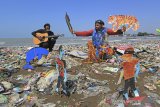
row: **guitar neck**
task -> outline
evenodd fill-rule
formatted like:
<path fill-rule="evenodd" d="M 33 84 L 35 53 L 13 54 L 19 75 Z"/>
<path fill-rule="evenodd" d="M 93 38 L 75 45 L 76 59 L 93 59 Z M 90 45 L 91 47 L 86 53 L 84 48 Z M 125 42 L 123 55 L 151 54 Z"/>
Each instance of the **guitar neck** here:
<path fill-rule="evenodd" d="M 52 36 L 47 36 L 44 38 L 48 38 L 59 37 L 63 35 L 50 35 Z"/>

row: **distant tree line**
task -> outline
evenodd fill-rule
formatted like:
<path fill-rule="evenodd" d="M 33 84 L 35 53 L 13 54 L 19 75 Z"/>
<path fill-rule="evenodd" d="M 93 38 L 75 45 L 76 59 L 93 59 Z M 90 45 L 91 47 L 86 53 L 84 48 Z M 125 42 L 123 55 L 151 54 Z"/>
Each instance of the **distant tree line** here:
<path fill-rule="evenodd" d="M 150 35 L 154 35 L 156 34 L 144 32 L 138 32 L 137 36 L 146 36 Z"/>

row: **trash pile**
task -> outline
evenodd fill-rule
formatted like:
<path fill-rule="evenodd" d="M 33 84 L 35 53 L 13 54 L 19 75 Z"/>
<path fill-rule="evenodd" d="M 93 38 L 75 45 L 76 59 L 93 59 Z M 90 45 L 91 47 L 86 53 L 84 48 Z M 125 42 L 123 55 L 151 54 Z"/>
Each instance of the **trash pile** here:
<path fill-rule="evenodd" d="M 67 65 L 67 81 L 66 83 L 67 89 L 70 93 L 70 97 L 64 97 L 64 95 L 60 95 L 55 92 L 58 77 L 58 73 L 56 70 L 55 61 L 55 57 L 57 57 L 58 52 L 55 50 L 52 54 L 51 58 L 46 62 L 40 66 L 34 65 L 34 60 L 33 63 L 35 69 L 30 72 L 22 69 L 25 63 L 25 53 L 28 49 L 28 47 L 6 47 L 0 48 L 0 106 L 6 106 L 10 107 L 17 106 L 24 106 L 31 107 L 35 106 L 42 107 L 54 107 L 58 106 L 77 107 L 85 106 L 86 107 L 124 107 L 126 106 L 123 100 L 123 96 L 121 95 L 119 90 L 123 88 L 123 85 L 116 85 L 119 77 L 119 64 L 117 60 L 116 61 L 116 56 L 112 56 L 110 59 L 99 63 L 87 64 L 82 64 L 83 57 L 81 58 L 79 53 L 83 53 L 84 56 L 87 51 L 87 46 L 70 46 L 64 46 L 66 53 L 64 59 Z M 160 106 L 160 56 L 160 52 L 158 48 L 159 41 L 147 41 L 143 42 L 133 42 L 131 45 L 135 47 L 135 52 L 134 56 L 140 58 L 140 65 L 141 69 L 136 83 L 140 94 L 140 95 L 145 97 L 140 101 L 132 101 L 129 105 L 130 107 L 135 106 L 152 107 L 156 107 Z M 125 42 L 123 43 L 118 42 L 109 44 L 113 47 L 122 44 L 130 44 Z M 74 55 L 73 50 L 76 54 Z M 72 52 L 72 54 L 69 53 Z"/>
<path fill-rule="evenodd" d="M 27 48 L 18 47 L 20 48 L 14 48 L 16 47 L 10 48 L 6 48 L 2 47 L 4 48 L 0 48 L 0 81 L 3 77 L 4 78 L 12 76 L 10 75 L 19 71 L 20 71 L 21 67 L 23 64 L 22 60 L 26 59 L 25 58 L 25 54 L 24 54 L 26 50 L 25 49 Z"/>

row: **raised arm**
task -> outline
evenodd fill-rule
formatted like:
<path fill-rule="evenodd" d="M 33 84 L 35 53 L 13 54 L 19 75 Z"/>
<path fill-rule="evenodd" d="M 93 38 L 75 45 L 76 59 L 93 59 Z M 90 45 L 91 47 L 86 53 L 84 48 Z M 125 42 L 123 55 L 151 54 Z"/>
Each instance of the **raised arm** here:
<path fill-rule="evenodd" d="M 88 36 L 92 36 L 93 30 L 94 29 L 86 31 L 79 31 L 81 32 L 76 31 L 72 33 L 76 35 L 76 36 L 80 36 L 84 37 Z"/>

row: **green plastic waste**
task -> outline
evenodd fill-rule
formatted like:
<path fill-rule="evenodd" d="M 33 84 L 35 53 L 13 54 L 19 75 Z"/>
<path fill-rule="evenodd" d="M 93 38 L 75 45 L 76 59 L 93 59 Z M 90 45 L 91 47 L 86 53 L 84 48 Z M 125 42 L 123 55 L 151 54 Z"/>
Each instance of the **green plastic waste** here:
<path fill-rule="evenodd" d="M 5 96 L 1 94 L 0 95 L 0 104 L 4 104 L 8 102 L 8 98 Z"/>

